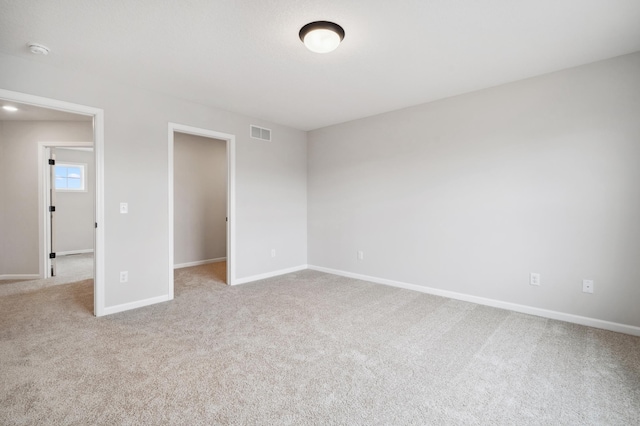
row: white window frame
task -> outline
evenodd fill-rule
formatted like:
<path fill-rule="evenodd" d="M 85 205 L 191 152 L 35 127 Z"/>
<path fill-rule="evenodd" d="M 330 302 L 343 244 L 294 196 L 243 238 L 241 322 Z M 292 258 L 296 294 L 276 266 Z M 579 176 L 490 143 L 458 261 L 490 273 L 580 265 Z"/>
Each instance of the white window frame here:
<path fill-rule="evenodd" d="M 80 179 L 81 183 L 81 187 L 76 189 L 77 188 L 59 188 L 55 187 L 55 181 L 52 183 L 55 188 L 56 192 L 87 192 L 86 176 L 86 172 L 87 164 L 83 163 L 67 162 L 68 161 L 60 162 L 56 161 L 55 167 L 79 167 L 81 171 L 81 175 Z"/>

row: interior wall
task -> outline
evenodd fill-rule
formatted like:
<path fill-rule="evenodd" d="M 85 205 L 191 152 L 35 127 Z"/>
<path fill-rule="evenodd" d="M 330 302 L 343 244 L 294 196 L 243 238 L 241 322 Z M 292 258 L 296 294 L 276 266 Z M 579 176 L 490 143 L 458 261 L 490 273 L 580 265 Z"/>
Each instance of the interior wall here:
<path fill-rule="evenodd" d="M 638 53 L 385 114 L 313 131 L 308 134 L 309 261 L 312 265 L 625 324 L 640 327 L 640 57 Z M 595 279 L 595 294 L 582 293 L 582 279 Z M 529 285 L 529 272 L 541 273 L 541 286 Z M 364 260 L 357 260 L 358 250 L 364 251 Z"/>
<path fill-rule="evenodd" d="M 168 123 L 172 122 L 236 135 L 236 279 L 242 279 L 307 264 L 306 145 L 306 132 L 145 90 L 139 86 L 113 81 L 80 72 L 70 72 L 48 65 L 45 58 L 41 61 L 0 54 L 0 83 L 3 89 L 81 104 L 103 109 L 105 120 L 104 162 L 105 202 L 105 308 L 123 307 L 168 296 L 169 281 L 168 200 Z M 249 138 L 250 124 L 272 128 L 273 141 L 267 142 Z M 119 214 L 120 202 L 129 202 L 129 214 Z M 120 271 L 128 271 L 129 280 L 125 283 L 119 283 Z M 274 247 L 278 254 L 274 259 L 270 254 Z"/>
<path fill-rule="evenodd" d="M 226 141 L 175 132 L 174 137 L 174 261 L 176 265 L 207 260 L 226 258 L 227 252 L 226 218 L 227 212 L 227 164 Z"/>
<path fill-rule="evenodd" d="M 78 192 L 67 192 L 57 191 L 56 196 L 56 253 L 64 253 L 93 250 L 95 223 L 94 218 L 95 190 L 95 164 L 93 151 L 55 148 L 57 164 L 67 162 L 85 164 L 85 179 L 86 191 Z"/>
<path fill-rule="evenodd" d="M 1 256 L 4 260 L 4 269 L 0 274 L 39 274 L 39 235 L 38 142 L 85 142 L 93 140 L 92 122 L 30 121 L 4 121 L 1 128 L 3 133 L 0 138 L 3 154 L 0 158 L 0 181 L 3 188 L 3 219 L 0 223 L 0 227 L 3 243 Z"/>

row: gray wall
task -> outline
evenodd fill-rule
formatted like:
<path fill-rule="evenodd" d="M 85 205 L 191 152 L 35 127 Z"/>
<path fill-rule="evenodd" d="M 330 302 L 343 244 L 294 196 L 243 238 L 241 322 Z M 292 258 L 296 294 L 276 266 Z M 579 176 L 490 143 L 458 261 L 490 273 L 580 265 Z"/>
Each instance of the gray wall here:
<path fill-rule="evenodd" d="M 57 163 L 71 162 L 85 164 L 86 192 L 64 192 L 60 191 L 56 193 L 56 253 L 93 250 L 94 244 L 94 233 L 95 171 L 93 151 L 74 150 L 57 148 L 55 151 Z"/>
<path fill-rule="evenodd" d="M 174 264 L 178 264 L 222 258 L 226 257 L 227 173 L 227 164 L 226 141 L 179 133 L 175 133 L 174 140 Z"/>
<path fill-rule="evenodd" d="M 2 145 L 2 154 L 0 158 L 0 180 L 3 191 L 2 205 L 3 217 L 0 223 L 1 246 L 3 262 L 0 274 L 39 274 L 39 251 L 38 148 L 38 142 L 89 142 L 93 140 L 92 122 L 7 121 L 1 126 L 0 145 Z"/>
<path fill-rule="evenodd" d="M 640 326 L 640 92 L 640 52 L 618 58 L 310 132 L 308 154 L 309 264 L 631 325 Z M 582 278 L 595 279 L 595 294 L 582 293 Z M 542 277 L 541 287 L 529 286 L 529 272 L 539 272 Z M 364 250 L 364 260 L 357 261 L 356 251 Z"/>
<path fill-rule="evenodd" d="M 0 88 L 101 108 L 105 111 L 105 269 L 106 277 L 105 288 L 106 308 L 167 295 L 169 278 L 168 215 L 168 121 L 236 135 L 236 278 L 243 278 L 306 264 L 307 231 L 306 224 L 306 132 L 186 101 L 121 83 L 117 83 L 87 74 L 62 71 L 41 61 L 0 54 Z M 249 124 L 259 125 L 273 129 L 273 142 L 249 139 Z M 119 213 L 119 202 L 129 202 L 129 212 L 126 216 Z M 119 283 L 119 271 L 129 271 L 129 282 Z M 269 252 L 273 248 L 278 249 L 278 256 L 272 259 Z"/>

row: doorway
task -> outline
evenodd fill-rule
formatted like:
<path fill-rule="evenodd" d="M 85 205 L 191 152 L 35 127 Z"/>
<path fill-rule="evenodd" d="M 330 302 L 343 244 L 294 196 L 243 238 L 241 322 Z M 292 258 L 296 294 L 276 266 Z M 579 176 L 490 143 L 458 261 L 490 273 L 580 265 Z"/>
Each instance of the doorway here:
<path fill-rule="evenodd" d="M 5 104 L 14 104 L 19 107 L 23 105 L 26 110 L 35 108 L 49 111 L 53 114 L 70 114 L 88 117 L 92 124 L 91 130 L 94 147 L 95 182 L 94 217 L 95 224 L 93 249 L 95 260 L 93 268 L 94 305 L 93 310 L 96 316 L 104 315 L 104 220 L 104 204 L 103 200 L 104 186 L 103 165 L 104 129 L 104 113 L 102 109 L 12 91 L 0 89 L 0 100 Z M 39 219 L 38 227 L 39 242 L 44 246 L 44 238 L 45 226 L 43 219 Z M 38 276 L 44 276 L 46 267 L 44 262 L 41 258 Z M 39 165 L 38 173 L 42 175 L 43 165 Z M 43 197 L 39 197 L 38 204 L 42 203 Z M 39 252 L 44 254 L 45 250 L 41 247 Z M 39 176 L 38 182 L 42 182 L 42 176 Z M 43 213 L 44 207 L 37 209 Z M 35 152 L 32 158 L 36 159 Z"/>
<path fill-rule="evenodd" d="M 95 160 L 93 142 L 39 142 L 39 164 L 43 167 L 39 190 L 41 200 L 40 205 L 40 219 L 44 229 L 44 241 L 41 241 L 41 261 L 43 265 L 44 279 L 56 277 L 58 282 L 67 282 L 74 279 L 80 280 L 93 278 L 95 213 Z"/>
<path fill-rule="evenodd" d="M 235 145 L 235 136 L 219 132 L 169 122 L 169 287 L 169 297 L 174 298 L 174 268 L 226 262 L 226 285 L 233 285 L 235 280 Z M 199 153 L 212 153 L 205 159 L 197 159 L 199 169 L 209 169 L 205 182 L 198 182 L 198 177 L 180 176 L 190 161 L 196 162 L 194 155 L 198 157 Z M 206 235 L 201 235 L 193 229 L 194 222 L 207 225 Z M 184 155 L 184 143 L 197 146 L 199 151 Z M 215 151 L 222 154 L 221 163 L 219 158 L 216 166 Z M 184 197 L 184 190 L 191 193 L 191 199 Z M 180 233 L 176 238 L 177 222 Z M 207 192 L 205 201 L 202 196 L 202 192 Z M 182 192 L 177 194 L 176 189 Z"/>

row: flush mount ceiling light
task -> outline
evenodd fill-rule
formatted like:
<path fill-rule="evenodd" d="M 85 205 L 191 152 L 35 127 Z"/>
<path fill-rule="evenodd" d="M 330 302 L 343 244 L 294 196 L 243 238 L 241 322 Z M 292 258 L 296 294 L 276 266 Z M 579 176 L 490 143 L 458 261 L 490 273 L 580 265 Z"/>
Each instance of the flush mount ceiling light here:
<path fill-rule="evenodd" d="M 31 42 L 33 43 L 28 43 L 27 45 L 31 53 L 38 55 L 46 55 L 50 52 L 49 48 L 41 44 Z"/>
<path fill-rule="evenodd" d="M 2 108 L 7 111 L 12 112 L 14 112 L 18 110 L 19 109 L 14 106 L 8 105 L 4 105 Z"/>
<path fill-rule="evenodd" d="M 299 36 L 302 41 L 309 50 L 318 53 L 326 53 L 335 50 L 344 38 L 345 34 L 344 29 L 340 26 L 332 22 L 324 21 L 315 21 L 304 26 L 300 29 Z"/>

